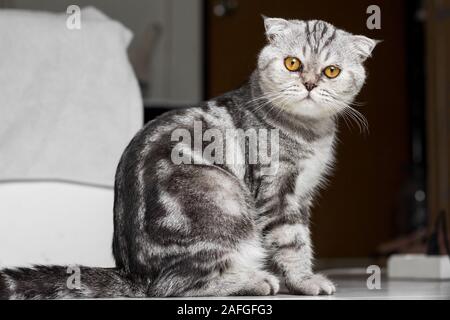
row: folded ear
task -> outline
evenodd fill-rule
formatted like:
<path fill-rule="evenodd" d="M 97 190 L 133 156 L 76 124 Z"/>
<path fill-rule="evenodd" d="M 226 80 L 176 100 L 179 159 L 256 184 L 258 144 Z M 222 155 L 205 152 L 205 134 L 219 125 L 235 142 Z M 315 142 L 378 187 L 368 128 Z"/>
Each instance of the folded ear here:
<path fill-rule="evenodd" d="M 361 57 L 361 61 L 365 61 L 367 58 L 371 57 L 372 52 L 377 44 L 381 42 L 381 41 L 371 39 L 365 36 L 359 35 L 355 35 L 357 36 L 351 36 L 351 41 L 357 54 Z"/>
<path fill-rule="evenodd" d="M 270 41 L 274 38 L 275 35 L 282 32 L 288 27 L 289 21 L 286 20 L 281 18 L 270 18 L 263 15 L 265 30 L 267 39 Z"/>

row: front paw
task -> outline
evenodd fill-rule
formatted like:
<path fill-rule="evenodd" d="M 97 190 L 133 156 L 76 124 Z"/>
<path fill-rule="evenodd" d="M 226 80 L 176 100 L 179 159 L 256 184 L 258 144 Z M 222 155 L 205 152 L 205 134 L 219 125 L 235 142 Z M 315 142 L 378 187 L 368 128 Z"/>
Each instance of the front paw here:
<path fill-rule="evenodd" d="M 324 276 L 319 274 L 315 274 L 310 276 L 297 277 L 293 277 L 286 280 L 286 286 L 290 293 L 294 294 L 303 295 L 309 295 L 313 296 L 322 295 L 331 295 L 336 292 L 336 288 L 334 284 Z"/>
<path fill-rule="evenodd" d="M 257 273 L 256 272 L 255 276 L 249 278 L 249 283 L 245 287 L 245 288 L 233 295 L 258 296 L 263 296 L 276 295 L 279 290 L 279 282 L 278 278 L 273 275 L 266 272 L 261 271 Z"/>

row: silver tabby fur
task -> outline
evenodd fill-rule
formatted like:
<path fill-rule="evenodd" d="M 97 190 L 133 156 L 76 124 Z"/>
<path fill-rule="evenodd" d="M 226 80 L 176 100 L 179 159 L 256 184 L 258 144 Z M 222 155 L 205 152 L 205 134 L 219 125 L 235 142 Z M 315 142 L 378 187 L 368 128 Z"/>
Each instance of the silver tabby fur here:
<path fill-rule="evenodd" d="M 0 274 L 0 298 L 48 298 L 104 297 L 270 295 L 277 294 L 281 279 L 292 294 L 333 294 L 336 286 L 325 277 L 313 272 L 313 255 L 308 223 L 314 196 L 332 167 L 337 116 L 352 112 L 350 105 L 365 81 L 364 61 L 370 55 L 377 42 L 363 36 L 354 36 L 323 21 L 305 21 L 264 18 L 268 42 L 259 55 L 257 68 L 245 86 L 193 108 L 169 112 L 150 122 L 136 135 L 124 152 L 117 170 L 115 190 L 113 251 L 117 269 L 81 268 L 81 289 L 68 289 L 66 285 L 67 275 L 64 267 L 41 266 L 25 269 L 4 269 Z M 213 128 L 220 130 L 259 128 L 279 130 L 279 167 L 276 175 L 262 175 L 260 165 L 248 164 L 232 165 L 211 163 L 189 145 L 186 149 L 203 163 L 191 165 L 175 165 L 171 160 L 172 148 L 171 133 L 178 128 L 192 129 L 193 121 L 201 121 L 204 129 Z M 289 72 L 282 63 L 287 56 L 299 57 L 305 68 L 300 72 Z M 328 79 L 321 73 L 328 65 L 337 65 L 343 70 L 336 79 Z M 303 85 L 310 81 L 317 86 L 310 93 Z"/>

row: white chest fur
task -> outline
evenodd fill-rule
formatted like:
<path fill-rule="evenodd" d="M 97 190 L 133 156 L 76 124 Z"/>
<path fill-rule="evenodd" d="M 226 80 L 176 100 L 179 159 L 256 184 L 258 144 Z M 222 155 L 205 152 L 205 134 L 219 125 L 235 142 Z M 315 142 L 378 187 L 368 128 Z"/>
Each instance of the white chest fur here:
<path fill-rule="evenodd" d="M 295 186 L 295 196 L 302 198 L 307 197 L 313 193 L 321 183 L 325 181 L 326 174 L 331 168 L 334 158 L 334 150 L 333 146 L 334 142 L 334 134 L 315 141 L 309 144 L 309 148 L 313 153 L 305 159 L 300 160 L 298 164 L 299 173 L 296 179 Z"/>

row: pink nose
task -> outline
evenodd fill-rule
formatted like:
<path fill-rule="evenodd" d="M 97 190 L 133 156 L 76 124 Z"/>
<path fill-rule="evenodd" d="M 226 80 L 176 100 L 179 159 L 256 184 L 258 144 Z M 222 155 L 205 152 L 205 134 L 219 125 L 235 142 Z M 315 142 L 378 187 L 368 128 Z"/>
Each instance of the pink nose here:
<path fill-rule="evenodd" d="M 314 83 L 310 82 L 305 82 L 304 84 L 305 88 L 309 91 L 311 91 L 318 86 Z"/>

